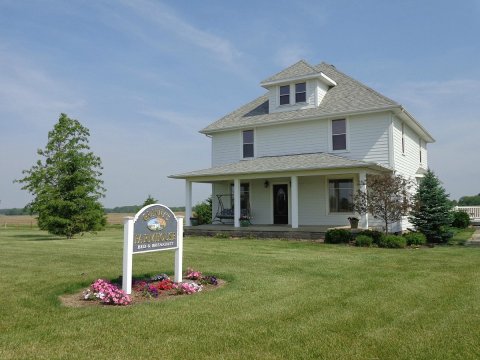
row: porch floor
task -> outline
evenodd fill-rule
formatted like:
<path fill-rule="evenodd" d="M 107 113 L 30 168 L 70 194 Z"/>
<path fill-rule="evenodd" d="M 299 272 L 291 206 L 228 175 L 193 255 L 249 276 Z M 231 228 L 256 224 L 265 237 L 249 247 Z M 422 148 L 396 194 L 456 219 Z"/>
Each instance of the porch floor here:
<path fill-rule="evenodd" d="M 205 224 L 207 225 L 191 226 L 184 226 L 184 232 L 185 236 L 213 236 L 222 235 L 232 237 L 245 237 L 268 238 L 304 239 L 317 240 L 323 241 L 327 230 L 336 227 L 341 227 L 343 226 L 330 225 L 320 226 L 300 226 L 294 229 L 289 225 L 250 225 L 246 227 L 242 227 L 236 228 L 232 225 L 226 224 Z"/>

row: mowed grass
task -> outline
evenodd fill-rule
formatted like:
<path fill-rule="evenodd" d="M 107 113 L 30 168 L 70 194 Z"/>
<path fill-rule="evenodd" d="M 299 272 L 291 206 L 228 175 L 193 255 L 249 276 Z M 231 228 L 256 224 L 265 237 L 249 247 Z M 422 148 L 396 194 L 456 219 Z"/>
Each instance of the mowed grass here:
<path fill-rule="evenodd" d="M 57 296 L 82 289 L 98 278 L 116 279 L 122 272 L 122 229 L 110 229 L 96 235 L 86 235 L 73 240 L 57 238 L 37 230 L 0 230 L 0 359 L 130 359 L 143 358 L 166 359 L 479 359 L 480 352 L 480 248 L 453 247 L 413 250 L 370 249 L 283 240 L 225 239 L 189 237 L 185 239 L 184 265 L 219 276 L 229 282 L 226 286 L 215 291 L 126 307 L 102 307 L 68 308 L 61 305 Z M 134 255 L 134 276 L 173 271 L 173 251 Z"/>

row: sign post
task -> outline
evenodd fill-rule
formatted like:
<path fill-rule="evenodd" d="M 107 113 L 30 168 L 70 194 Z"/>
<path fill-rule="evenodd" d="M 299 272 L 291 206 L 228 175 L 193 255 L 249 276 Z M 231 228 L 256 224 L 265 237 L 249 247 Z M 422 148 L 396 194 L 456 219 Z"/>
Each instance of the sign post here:
<path fill-rule="evenodd" d="M 153 204 L 144 207 L 133 217 L 126 217 L 124 221 L 124 239 L 122 288 L 127 294 L 131 294 L 132 288 L 132 284 L 133 254 L 139 253 L 169 250 L 175 250 L 175 257 L 174 282 L 182 282 L 183 236 L 183 218 L 177 218 L 173 212 L 166 206 L 159 204 Z"/>

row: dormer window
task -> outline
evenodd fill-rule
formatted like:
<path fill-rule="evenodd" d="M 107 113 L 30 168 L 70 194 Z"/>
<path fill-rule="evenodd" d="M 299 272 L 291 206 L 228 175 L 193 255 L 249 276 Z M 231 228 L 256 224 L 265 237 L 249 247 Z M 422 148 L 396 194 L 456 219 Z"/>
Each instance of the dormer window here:
<path fill-rule="evenodd" d="M 306 102 L 306 82 L 302 82 L 304 83 L 299 83 L 295 84 L 295 102 L 298 103 L 302 103 Z"/>
<path fill-rule="evenodd" d="M 290 85 L 286 85 L 284 86 L 280 86 L 280 105 L 289 105 L 290 103 Z"/>

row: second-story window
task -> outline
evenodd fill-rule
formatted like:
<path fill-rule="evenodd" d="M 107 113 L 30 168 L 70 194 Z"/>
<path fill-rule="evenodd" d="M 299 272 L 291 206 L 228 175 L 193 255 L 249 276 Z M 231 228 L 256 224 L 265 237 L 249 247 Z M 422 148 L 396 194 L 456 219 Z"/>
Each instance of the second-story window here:
<path fill-rule="evenodd" d="M 405 154 L 405 132 L 404 123 L 402 123 L 401 128 L 401 142 L 402 150 L 402 154 Z"/>
<path fill-rule="evenodd" d="M 249 158 L 254 157 L 254 131 L 252 130 L 245 130 L 247 131 L 243 131 L 243 158 Z"/>
<path fill-rule="evenodd" d="M 297 103 L 306 102 L 306 84 L 304 81 L 303 83 L 299 83 L 295 84 L 295 102 Z"/>
<path fill-rule="evenodd" d="M 280 86 L 280 105 L 286 105 L 290 104 L 290 85 L 286 85 L 284 86 Z"/>
<path fill-rule="evenodd" d="M 332 120 L 332 150 L 346 150 L 347 146 L 346 131 L 346 120 L 344 119 L 340 119 L 336 120 Z"/>

